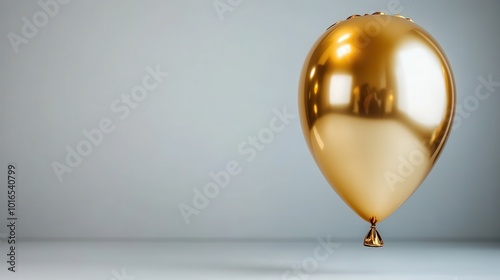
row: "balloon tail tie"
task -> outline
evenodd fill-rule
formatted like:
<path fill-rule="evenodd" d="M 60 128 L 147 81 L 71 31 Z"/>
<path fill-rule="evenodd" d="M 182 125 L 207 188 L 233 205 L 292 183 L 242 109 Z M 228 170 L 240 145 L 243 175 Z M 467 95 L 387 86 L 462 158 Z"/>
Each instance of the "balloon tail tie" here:
<path fill-rule="evenodd" d="M 376 226 L 377 220 L 374 218 L 371 219 L 371 224 L 370 229 L 367 235 L 365 236 L 364 241 L 364 246 L 371 247 L 383 247 L 384 242 L 383 241 L 380 235 L 376 229 Z"/>

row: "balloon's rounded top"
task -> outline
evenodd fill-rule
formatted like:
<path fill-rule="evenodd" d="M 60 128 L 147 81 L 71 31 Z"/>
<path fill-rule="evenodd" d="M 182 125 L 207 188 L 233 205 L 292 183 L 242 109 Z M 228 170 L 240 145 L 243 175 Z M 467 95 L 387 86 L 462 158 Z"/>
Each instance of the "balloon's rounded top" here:
<path fill-rule="evenodd" d="M 371 14 L 366 14 L 362 15 L 356 14 L 350 16 L 345 19 L 347 20 L 340 20 L 336 22 L 327 28 L 327 30 L 333 27 L 339 23 L 349 20 L 353 18 L 366 16 L 370 16 L 383 15 L 392 16 L 408 20 L 409 21 L 413 22 L 413 20 L 404 16 L 399 14 L 389 15 L 388 15 L 383 12 L 375 12 Z"/>

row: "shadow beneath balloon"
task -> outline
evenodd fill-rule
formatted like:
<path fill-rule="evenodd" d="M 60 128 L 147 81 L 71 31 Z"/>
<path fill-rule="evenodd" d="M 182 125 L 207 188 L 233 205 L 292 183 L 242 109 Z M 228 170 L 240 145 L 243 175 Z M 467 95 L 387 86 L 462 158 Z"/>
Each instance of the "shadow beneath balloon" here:
<path fill-rule="evenodd" d="M 274 276 L 278 279 L 297 279 L 295 277 L 299 277 L 298 279 L 302 279 L 304 275 L 367 275 L 381 272 L 367 269 L 347 269 L 337 266 L 334 260 L 327 260 L 318 264 L 317 268 L 309 269 L 305 269 L 302 265 L 302 260 L 296 258 L 292 259 L 269 258 L 251 259 L 243 259 L 235 257 L 232 261 L 223 261 L 217 260 L 200 263 L 196 263 L 181 261 L 178 263 L 170 263 L 171 266 L 181 270 L 191 270 L 195 269 L 199 273 L 217 274 L 218 275 L 226 274 L 256 276 Z"/>

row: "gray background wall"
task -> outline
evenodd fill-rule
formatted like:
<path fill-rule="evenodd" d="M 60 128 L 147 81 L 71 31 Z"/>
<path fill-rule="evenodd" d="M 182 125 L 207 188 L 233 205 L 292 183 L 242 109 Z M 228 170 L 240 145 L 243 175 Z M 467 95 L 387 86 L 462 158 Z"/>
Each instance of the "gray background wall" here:
<path fill-rule="evenodd" d="M 441 44 L 449 59 L 455 75 L 459 105 L 467 106 L 435 168 L 416 193 L 396 212 L 379 226 L 384 238 L 500 238 L 500 187 L 500 151 L 498 144 L 500 133 L 500 86 L 485 100 L 473 100 L 479 77 L 500 81 L 499 51 L 500 1 L 400 1 L 400 6 L 392 1 L 241 1 L 233 0 L 231 10 L 218 16 L 212 0 L 168 1 L 73 1 L 60 5 L 47 22 L 15 49 L 9 39 L 13 33 L 22 36 L 23 16 L 33 22 L 33 15 L 42 10 L 37 1 L 4 1 L 0 2 L 0 203 L 0 219 L 5 222 L 7 205 L 6 168 L 7 162 L 16 162 L 18 170 L 18 237 L 25 238 L 306 238 L 329 234 L 337 238 L 361 238 L 369 226 L 355 215 L 328 186 L 309 154 L 299 126 L 297 104 L 297 87 L 300 70 L 307 52 L 316 39 L 329 25 L 352 14 L 397 9 L 429 31 Z M 195 188 L 202 190 L 211 180 L 209 172 L 223 170 L 232 159 L 240 164 L 241 172 L 197 215 L 192 215 L 188 226 L 179 211 L 180 202 L 191 206 Z M 74 148 L 85 138 L 81 131 L 95 129 L 107 117 L 114 127 L 78 166 L 58 180 L 51 164 L 56 161 L 65 165 L 66 145 Z M 148 74 L 146 67 L 157 67 L 170 74 L 125 116 L 110 109 L 114 101 L 140 84 Z M 285 107 L 295 117 L 253 158 L 237 150 L 244 141 L 268 127 L 276 109 L 280 111 Z"/>

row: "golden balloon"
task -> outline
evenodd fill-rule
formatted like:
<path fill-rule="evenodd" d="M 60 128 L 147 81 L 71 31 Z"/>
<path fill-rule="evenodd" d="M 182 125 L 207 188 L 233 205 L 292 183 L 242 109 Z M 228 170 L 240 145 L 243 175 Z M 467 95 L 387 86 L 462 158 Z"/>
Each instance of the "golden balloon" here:
<path fill-rule="evenodd" d="M 302 70 L 299 88 L 299 110 L 303 132 L 310 151 L 325 178 L 342 199 L 363 219 L 372 224 L 364 242 L 364 246 L 381 247 L 383 242 L 375 227 L 377 223 L 388 217 L 410 197 L 429 173 L 443 148 L 451 128 L 455 107 L 455 87 L 452 73 L 443 51 L 429 33 L 409 19 L 398 15 L 386 15 L 381 12 L 370 15 L 352 16 L 331 26 L 317 41 L 309 53 Z"/>

